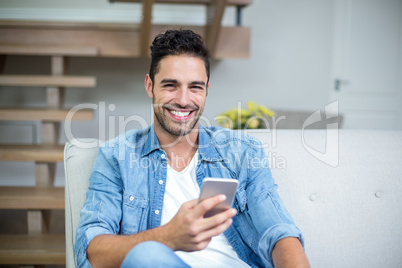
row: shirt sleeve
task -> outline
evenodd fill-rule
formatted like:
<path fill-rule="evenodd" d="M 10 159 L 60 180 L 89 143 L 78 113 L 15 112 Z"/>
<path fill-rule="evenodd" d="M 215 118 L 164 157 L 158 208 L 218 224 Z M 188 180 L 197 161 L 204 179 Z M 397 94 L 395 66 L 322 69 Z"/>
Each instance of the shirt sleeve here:
<path fill-rule="evenodd" d="M 113 147 L 106 146 L 100 148 L 94 164 L 93 170 L 89 179 L 89 188 L 86 197 L 86 201 L 80 215 L 80 221 L 76 233 L 75 250 L 77 267 L 91 267 L 87 257 L 86 251 L 89 244 L 94 237 L 103 234 L 118 234 L 120 229 L 119 224 L 121 218 L 122 190 L 121 179 L 117 161 L 113 155 Z"/>
<path fill-rule="evenodd" d="M 256 146 L 252 146 L 248 155 L 248 180 L 247 190 L 248 210 L 255 227 L 259 234 L 260 238 L 258 246 L 259 254 L 266 267 L 274 267 L 272 259 L 272 251 L 277 241 L 286 237 L 294 237 L 298 238 L 304 248 L 304 240 L 300 231 L 296 226 L 292 218 L 286 209 L 280 197 L 277 192 L 277 186 L 274 181 L 269 167 L 268 158 L 260 142 L 254 145 Z"/>

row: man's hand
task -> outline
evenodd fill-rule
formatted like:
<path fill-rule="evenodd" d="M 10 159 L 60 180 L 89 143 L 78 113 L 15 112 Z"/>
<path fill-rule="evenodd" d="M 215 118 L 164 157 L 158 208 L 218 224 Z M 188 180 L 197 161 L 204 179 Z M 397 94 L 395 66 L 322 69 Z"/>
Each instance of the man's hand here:
<path fill-rule="evenodd" d="M 223 195 L 219 195 L 204 200 L 197 205 L 197 199 L 184 203 L 171 221 L 162 227 L 161 234 L 163 234 L 164 239 L 163 243 L 167 245 L 175 251 L 178 250 L 190 252 L 193 251 L 197 251 L 205 249 L 210 242 L 213 236 L 216 236 L 227 230 L 232 223 L 232 218 L 236 213 L 236 209 L 229 209 L 225 211 L 208 218 L 204 218 L 205 213 L 222 202 L 227 198 Z"/>
<path fill-rule="evenodd" d="M 174 250 L 191 251 L 201 250 L 207 247 L 212 237 L 220 234 L 227 229 L 232 224 L 232 218 L 236 213 L 236 209 L 230 209 L 209 218 L 203 218 L 204 214 L 212 208 L 226 200 L 224 196 L 216 196 L 205 200 L 197 205 L 197 200 L 190 201 L 183 204 L 173 219 L 165 225 L 138 233 L 131 235 L 100 235 L 95 237 L 89 244 L 87 250 L 88 259 L 93 267 L 119 267 L 127 254 L 133 247 L 144 241 L 157 241 L 165 244 Z"/>

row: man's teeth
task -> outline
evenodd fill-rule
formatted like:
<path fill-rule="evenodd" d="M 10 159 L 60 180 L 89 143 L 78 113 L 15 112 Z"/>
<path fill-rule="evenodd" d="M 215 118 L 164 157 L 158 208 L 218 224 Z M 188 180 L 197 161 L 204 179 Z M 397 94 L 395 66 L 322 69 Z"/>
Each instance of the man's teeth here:
<path fill-rule="evenodd" d="M 191 113 L 189 112 L 183 112 L 172 110 L 170 112 L 175 115 L 180 117 L 184 117 L 189 115 Z"/>

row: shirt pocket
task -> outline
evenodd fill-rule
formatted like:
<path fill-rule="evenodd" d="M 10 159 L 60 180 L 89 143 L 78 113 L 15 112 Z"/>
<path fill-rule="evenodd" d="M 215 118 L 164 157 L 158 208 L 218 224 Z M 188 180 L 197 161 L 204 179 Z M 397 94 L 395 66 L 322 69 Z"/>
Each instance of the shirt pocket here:
<path fill-rule="evenodd" d="M 146 226 L 142 226 L 146 223 L 146 216 L 148 211 L 149 203 L 149 199 L 147 198 L 139 197 L 128 193 L 124 193 L 123 198 L 123 209 L 121 227 L 120 234 L 133 234 L 137 233 L 142 230 L 146 229 Z"/>

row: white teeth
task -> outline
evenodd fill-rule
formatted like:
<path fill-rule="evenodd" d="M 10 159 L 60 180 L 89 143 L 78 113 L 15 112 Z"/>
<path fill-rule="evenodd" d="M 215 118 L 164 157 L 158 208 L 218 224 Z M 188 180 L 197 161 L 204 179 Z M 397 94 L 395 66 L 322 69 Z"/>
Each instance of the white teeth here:
<path fill-rule="evenodd" d="M 175 115 L 181 117 L 182 117 L 186 116 L 190 114 L 190 112 L 183 112 L 172 110 L 170 112 Z"/>

